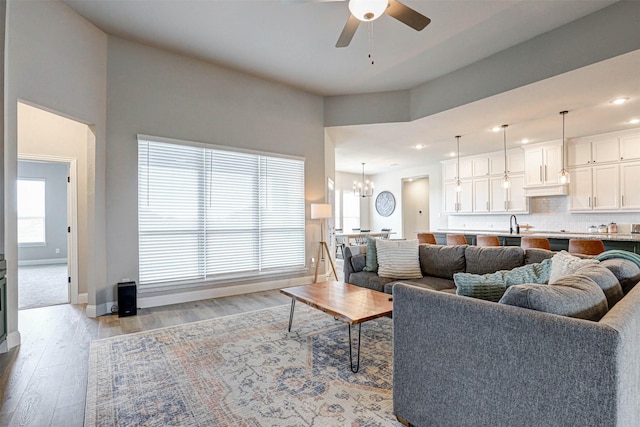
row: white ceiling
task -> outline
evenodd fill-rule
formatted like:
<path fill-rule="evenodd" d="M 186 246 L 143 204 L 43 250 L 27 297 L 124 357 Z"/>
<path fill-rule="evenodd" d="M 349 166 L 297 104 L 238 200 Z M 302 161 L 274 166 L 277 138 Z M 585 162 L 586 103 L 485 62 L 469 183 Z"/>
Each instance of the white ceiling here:
<path fill-rule="evenodd" d="M 404 0 L 405 4 L 430 17 L 433 22 L 420 33 L 387 16 L 383 16 L 373 24 L 373 47 L 370 51 L 367 25 L 361 25 L 349 47 L 339 49 L 334 46 L 348 16 L 347 3 L 343 1 L 301 0 L 63 0 L 72 8 L 109 34 L 164 48 L 323 95 L 337 95 L 409 89 L 594 12 L 615 2 L 606 0 Z M 455 145 L 454 135 L 461 134 L 461 155 L 500 150 L 503 135 L 486 132 L 487 127 L 508 123 L 508 145 L 515 148 L 518 139 L 528 136 L 533 142 L 561 138 L 560 110 L 568 108 L 567 137 L 630 127 L 624 121 L 640 114 L 640 54 L 635 53 L 409 123 L 350 126 L 327 129 L 336 146 L 336 170 L 360 172 L 360 162 L 367 162 L 367 173 L 379 173 L 444 159 Z M 631 102 L 621 107 L 612 107 L 607 101 L 618 95 L 630 96 Z M 428 147 L 418 152 L 410 146 L 423 143 Z M 375 66 L 366 57 L 371 50 L 374 56 Z"/>

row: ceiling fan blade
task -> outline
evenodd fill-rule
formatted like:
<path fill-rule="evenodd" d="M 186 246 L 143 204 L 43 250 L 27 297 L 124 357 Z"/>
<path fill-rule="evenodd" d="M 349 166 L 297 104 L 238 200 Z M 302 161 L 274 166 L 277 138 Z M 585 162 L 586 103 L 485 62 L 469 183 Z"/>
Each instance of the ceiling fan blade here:
<path fill-rule="evenodd" d="M 424 28 L 432 21 L 427 17 L 412 9 L 396 0 L 389 0 L 389 5 L 385 12 L 387 14 L 420 32 Z"/>
<path fill-rule="evenodd" d="M 345 47 L 349 45 L 359 25 L 360 21 L 352 15 L 350 15 L 335 46 L 338 47 Z"/>

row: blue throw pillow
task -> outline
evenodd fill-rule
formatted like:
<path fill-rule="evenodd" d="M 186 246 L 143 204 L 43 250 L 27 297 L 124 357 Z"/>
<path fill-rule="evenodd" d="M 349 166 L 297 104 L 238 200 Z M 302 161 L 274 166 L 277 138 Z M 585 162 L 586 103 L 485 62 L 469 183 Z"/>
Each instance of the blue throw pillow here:
<path fill-rule="evenodd" d="M 491 301 L 498 302 L 509 286 L 528 283 L 537 284 L 546 284 L 549 280 L 552 262 L 550 258 L 538 263 L 530 264 L 515 268 L 511 270 L 503 270 L 492 273 L 481 275 L 466 273 L 457 273 L 453 276 L 456 287 L 456 291 L 457 295 L 467 296 Z"/>
<path fill-rule="evenodd" d="M 378 269 L 377 256 L 376 243 L 376 239 L 371 237 L 367 237 L 366 265 L 362 271 L 372 272 L 376 272 L 377 274 Z"/>

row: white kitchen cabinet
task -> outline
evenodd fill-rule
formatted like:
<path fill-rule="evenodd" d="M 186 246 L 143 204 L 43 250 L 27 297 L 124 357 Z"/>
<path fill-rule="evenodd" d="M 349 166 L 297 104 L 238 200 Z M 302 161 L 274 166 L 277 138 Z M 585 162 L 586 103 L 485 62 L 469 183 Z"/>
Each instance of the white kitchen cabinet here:
<path fill-rule="evenodd" d="M 489 161 L 488 157 L 480 157 L 472 159 L 473 171 L 473 177 L 485 177 L 489 175 Z"/>
<path fill-rule="evenodd" d="M 528 196 L 539 196 L 562 195 L 567 193 L 567 185 L 559 183 L 559 173 L 562 168 L 562 145 L 561 141 L 529 146 L 524 148 L 525 170 L 525 194 Z"/>
<path fill-rule="evenodd" d="M 583 167 L 570 170 L 571 178 L 569 186 L 569 211 L 584 211 L 592 209 L 592 174 L 591 167 Z"/>
<path fill-rule="evenodd" d="M 443 178 L 445 182 L 450 181 L 455 181 L 457 177 L 457 164 L 455 161 L 451 162 L 443 163 Z"/>
<path fill-rule="evenodd" d="M 473 212 L 473 186 L 472 181 L 462 181 L 461 184 L 462 188 L 460 192 L 458 192 L 458 213 L 469 213 Z"/>
<path fill-rule="evenodd" d="M 456 182 L 449 182 L 444 184 L 444 209 L 445 213 L 471 213 L 473 208 L 472 204 L 473 196 L 472 197 L 473 186 L 472 181 L 461 181 L 461 192 L 456 192 Z"/>
<path fill-rule="evenodd" d="M 610 164 L 606 165 L 597 165 L 592 168 L 593 202 L 593 210 L 615 210 L 619 209 L 620 205 L 619 176 L 619 165 L 615 164 Z"/>
<path fill-rule="evenodd" d="M 523 149 L 507 150 L 507 170 L 509 174 L 516 173 L 524 173 L 524 153 Z M 504 152 L 496 153 L 489 157 L 489 174 L 493 176 L 498 175 L 504 175 Z"/>
<path fill-rule="evenodd" d="M 640 162 L 634 162 L 630 163 L 620 163 L 620 181 L 621 203 L 621 209 L 626 210 L 640 210 L 640 191 L 638 190 L 639 186 L 638 180 L 640 179 Z"/>
<path fill-rule="evenodd" d="M 620 160 L 627 160 L 640 159 L 640 134 L 624 136 L 620 137 Z"/>
<path fill-rule="evenodd" d="M 569 211 L 607 211 L 618 210 L 620 206 L 620 183 L 619 179 L 620 169 L 618 164 L 609 164 L 607 165 L 598 165 L 590 167 L 577 168 L 570 171 L 571 175 L 571 181 L 569 185 Z"/>
<path fill-rule="evenodd" d="M 528 199 L 525 194 L 524 185 L 525 180 L 524 175 L 519 175 L 515 176 L 510 176 L 511 184 L 507 192 L 507 210 L 510 212 L 528 212 L 529 209 L 528 204 Z"/>
<path fill-rule="evenodd" d="M 567 164 L 570 166 L 584 166 L 594 164 L 610 162 L 617 162 L 620 156 L 619 149 L 618 138 L 606 137 L 592 139 L 583 138 L 568 142 L 567 150 Z"/>
<path fill-rule="evenodd" d="M 473 179 L 473 212 L 482 213 L 489 212 L 490 208 L 489 195 L 489 178 L 485 178 L 481 179 Z"/>
<path fill-rule="evenodd" d="M 490 208 L 491 212 L 506 212 L 507 208 L 507 190 L 502 187 L 503 179 L 502 177 L 494 177 L 490 179 Z"/>
<path fill-rule="evenodd" d="M 461 158 L 460 161 L 460 170 L 459 175 L 460 179 L 472 178 L 473 174 L 473 160 L 470 158 Z"/>

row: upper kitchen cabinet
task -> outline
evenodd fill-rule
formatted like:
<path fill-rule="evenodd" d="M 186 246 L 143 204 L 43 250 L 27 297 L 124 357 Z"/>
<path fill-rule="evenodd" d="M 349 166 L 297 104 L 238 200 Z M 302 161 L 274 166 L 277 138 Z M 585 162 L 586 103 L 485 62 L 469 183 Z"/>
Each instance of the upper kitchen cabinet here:
<path fill-rule="evenodd" d="M 507 172 L 510 174 L 518 174 L 524 172 L 524 150 L 517 148 L 519 149 L 507 150 Z M 489 156 L 489 171 L 490 175 L 503 175 L 505 170 L 504 163 L 504 155 L 503 151 L 498 153 L 494 153 Z"/>
<path fill-rule="evenodd" d="M 563 195 L 567 195 L 567 185 L 559 183 L 559 173 L 562 168 L 562 141 L 556 141 L 524 147 L 525 189 L 526 196 L 540 196 Z"/>
<path fill-rule="evenodd" d="M 588 138 L 579 138 L 569 141 L 567 149 L 568 153 L 568 166 L 583 166 L 618 161 L 620 157 L 618 138 L 606 137 L 590 137 Z"/>
<path fill-rule="evenodd" d="M 640 159 L 640 133 L 636 132 L 638 133 L 622 136 L 620 138 L 620 160 L 635 160 Z"/>

